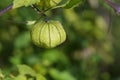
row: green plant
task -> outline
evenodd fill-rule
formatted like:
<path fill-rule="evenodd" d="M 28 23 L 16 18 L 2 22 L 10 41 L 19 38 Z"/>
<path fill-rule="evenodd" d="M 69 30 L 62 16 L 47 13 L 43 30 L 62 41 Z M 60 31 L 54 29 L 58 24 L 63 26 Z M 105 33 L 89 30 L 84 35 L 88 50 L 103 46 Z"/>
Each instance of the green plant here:
<path fill-rule="evenodd" d="M 96 1 L 88 0 L 14 0 L 13 3 L 9 6 L 0 12 L 0 16 L 8 10 L 12 9 L 11 11 L 1 17 L 0 20 L 0 62 L 3 67 L 1 67 L 2 72 L 1 73 L 0 78 L 4 80 L 16 79 L 17 80 L 26 80 L 28 77 L 31 80 L 38 79 L 36 80 L 41 80 L 41 78 L 51 80 L 92 80 L 96 79 L 105 80 L 110 80 L 110 74 L 107 70 L 106 65 L 110 64 L 114 61 L 113 54 L 111 54 L 112 47 L 110 38 L 108 34 L 106 39 L 106 37 L 108 26 L 107 22 L 105 20 L 106 17 L 101 16 L 101 13 L 104 14 L 104 10 L 101 10 L 101 6 L 105 3 L 105 0 L 99 0 L 101 1 L 95 0 Z M 10 0 L 8 2 L 4 0 L 5 4 L 0 3 L 0 8 L 4 8 L 7 4 L 12 3 Z M 16 71 L 15 66 L 18 65 L 18 71 Z M 100 71 L 105 67 L 104 73 Z M 99 1 L 101 3 L 99 7 L 98 6 Z M 62 44 L 65 40 L 66 39 L 66 43 Z M 52 48 L 50 49 L 43 49 L 45 48 Z M 28 66 L 32 66 L 32 69 L 29 67 Z M 118 30 L 114 32 L 119 32 Z M 33 43 L 36 45 L 34 47 Z M 36 47 L 39 46 L 43 48 Z M 108 6 L 107 4 L 104 5 Z M 67 40 L 66 38 L 67 33 Z M 115 27 L 116 29 L 116 23 Z"/>
<path fill-rule="evenodd" d="M 32 39 L 35 44 L 39 46 L 44 47 L 51 48 L 56 46 L 60 44 L 64 41 L 65 41 L 66 35 L 64 29 L 62 27 L 60 22 L 52 21 L 50 21 L 45 13 L 47 11 L 52 10 L 52 9 L 61 7 L 68 8 L 68 7 L 70 8 L 77 4 L 81 2 L 83 0 L 73 0 L 75 1 L 69 0 L 56 0 L 58 1 L 54 0 L 56 1 L 52 0 L 43 0 L 45 1 L 37 0 L 33 0 L 29 1 L 31 0 L 28 1 L 24 0 L 26 1 L 20 0 L 14 0 L 13 3 L 13 9 L 23 6 L 31 6 L 42 16 L 44 16 L 45 20 L 43 20 L 40 22 L 36 21 L 39 23 L 36 23 L 34 27 L 36 27 L 31 29 L 33 29 L 32 32 Z M 40 9 L 36 7 L 36 5 L 40 7 Z M 44 28 L 45 29 L 42 31 L 41 29 L 43 29 Z M 40 34 L 38 36 L 38 33 L 42 33 Z M 45 28 L 47 27 L 48 25 L 48 28 Z M 46 27 L 44 27 L 42 26 L 45 26 Z M 51 27 L 54 26 L 53 28 Z M 43 27 L 43 28 L 40 28 L 42 27 Z M 46 24 L 43 24 L 44 23 Z"/>
<path fill-rule="evenodd" d="M 40 73 L 36 73 L 33 69 L 25 65 L 19 65 L 17 66 L 18 70 L 17 73 L 18 71 L 18 75 L 16 76 L 12 75 L 14 74 L 8 75 L 6 75 L 2 73 L 2 70 L 0 73 L 1 74 L 0 79 L 3 80 L 35 80 L 33 79 L 38 80 L 46 80 Z"/>

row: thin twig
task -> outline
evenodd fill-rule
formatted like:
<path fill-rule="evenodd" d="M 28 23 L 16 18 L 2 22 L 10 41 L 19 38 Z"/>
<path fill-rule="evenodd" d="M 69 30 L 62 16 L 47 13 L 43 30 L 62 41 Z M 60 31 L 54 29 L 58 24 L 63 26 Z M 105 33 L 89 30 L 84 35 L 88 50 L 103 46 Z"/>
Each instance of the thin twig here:
<path fill-rule="evenodd" d="M 9 6 L 0 11 L 0 16 L 7 12 L 8 11 L 12 9 L 13 5 L 14 4 L 10 4 Z"/>
<path fill-rule="evenodd" d="M 117 13 L 120 13 L 120 5 L 118 5 L 118 4 L 113 2 L 109 0 L 104 0 L 107 4 L 111 6 Z"/>
<path fill-rule="evenodd" d="M 44 16 L 46 18 L 46 22 L 48 22 L 49 18 L 48 20 L 48 16 L 37 7 L 35 5 L 31 5 L 32 8 L 40 15 Z"/>

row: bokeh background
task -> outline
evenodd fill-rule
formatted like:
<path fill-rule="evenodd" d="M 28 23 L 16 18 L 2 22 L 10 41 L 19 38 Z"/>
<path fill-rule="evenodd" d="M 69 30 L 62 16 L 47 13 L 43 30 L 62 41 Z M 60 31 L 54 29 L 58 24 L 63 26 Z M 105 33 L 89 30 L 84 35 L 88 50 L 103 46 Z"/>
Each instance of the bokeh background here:
<path fill-rule="evenodd" d="M 87 0 L 82 2 L 77 6 L 75 8 L 69 9 L 60 8 L 49 11 L 47 13 L 52 20 L 58 20 L 62 23 L 67 34 L 67 39 L 64 43 L 59 46 L 55 48 L 50 49 L 46 49 L 35 46 L 32 42 L 30 36 L 30 32 L 33 25 L 31 25 L 32 21 L 37 20 L 39 16 L 31 7 L 22 7 L 17 9 L 11 10 L 1 16 L 0 17 L 0 65 L 1 69 L 5 75 L 13 74 L 15 69 L 16 71 L 16 66 L 22 64 L 24 64 L 31 67 L 36 71 L 42 74 L 48 80 L 120 80 L 120 25 L 120 16 L 115 13 L 113 9 L 104 2 L 104 0 Z M 0 10 L 1 10 L 10 4 L 11 4 L 12 0 L 4 0 L 0 2 Z M 112 0 L 115 2 L 120 4 L 120 0 Z"/>

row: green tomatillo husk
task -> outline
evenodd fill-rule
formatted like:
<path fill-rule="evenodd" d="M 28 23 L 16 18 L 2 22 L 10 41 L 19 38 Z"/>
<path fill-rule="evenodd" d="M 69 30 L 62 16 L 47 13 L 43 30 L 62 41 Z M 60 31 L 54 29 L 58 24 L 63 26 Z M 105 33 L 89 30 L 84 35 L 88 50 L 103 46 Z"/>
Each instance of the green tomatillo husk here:
<path fill-rule="evenodd" d="M 58 21 L 54 21 L 50 20 L 50 21 L 45 22 L 47 21 L 40 21 L 36 22 L 36 23 L 32 29 L 31 32 L 31 37 L 34 44 L 41 47 L 46 48 L 52 48 L 57 46 L 64 42 L 66 39 L 66 34 L 60 22 Z"/>

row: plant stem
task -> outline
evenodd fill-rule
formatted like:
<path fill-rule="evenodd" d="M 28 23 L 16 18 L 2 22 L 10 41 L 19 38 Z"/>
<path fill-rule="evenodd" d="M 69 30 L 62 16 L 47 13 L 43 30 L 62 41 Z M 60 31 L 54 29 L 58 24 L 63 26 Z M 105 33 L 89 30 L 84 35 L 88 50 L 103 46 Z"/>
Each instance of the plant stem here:
<path fill-rule="evenodd" d="M 12 9 L 13 5 L 14 4 L 10 4 L 9 6 L 0 11 L 0 17 L 2 15 L 11 9 Z"/>
<path fill-rule="evenodd" d="M 37 7 L 35 5 L 31 5 L 32 8 L 39 14 L 45 17 L 46 18 L 45 21 L 48 22 L 49 18 L 48 20 L 48 16 Z"/>
<path fill-rule="evenodd" d="M 105 0 L 105 2 L 109 5 L 118 13 L 120 13 L 120 5 L 118 5 L 118 4 L 113 2 L 109 0 Z"/>
<path fill-rule="evenodd" d="M 49 20 L 47 15 L 34 5 L 31 5 L 32 8 L 39 14 L 45 17 L 46 18 L 45 21 L 48 22 L 48 20 Z M 7 12 L 8 11 L 12 9 L 13 5 L 14 4 L 11 4 L 5 8 L 4 9 L 0 11 L 0 16 Z"/>

